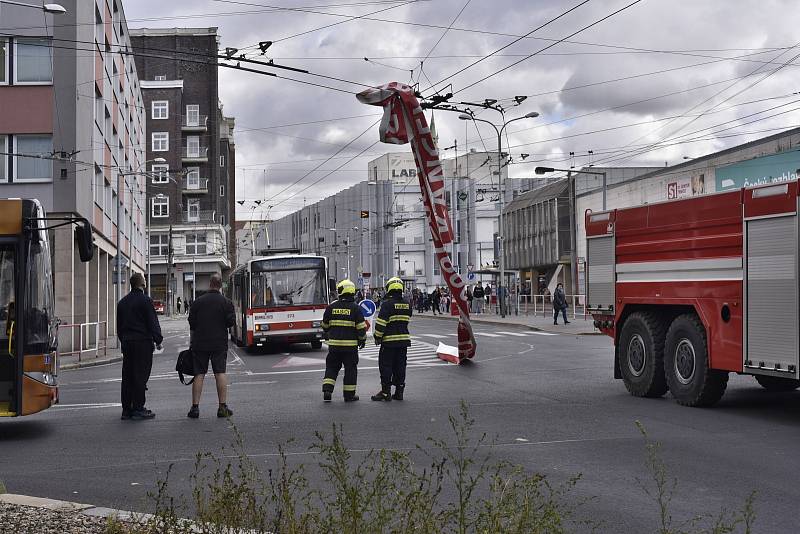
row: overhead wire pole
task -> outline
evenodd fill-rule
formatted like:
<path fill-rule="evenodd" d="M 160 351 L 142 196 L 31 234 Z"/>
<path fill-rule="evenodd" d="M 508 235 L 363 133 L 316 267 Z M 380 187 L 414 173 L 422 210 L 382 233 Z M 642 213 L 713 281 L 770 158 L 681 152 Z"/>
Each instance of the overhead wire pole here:
<path fill-rule="evenodd" d="M 498 284 L 498 301 L 501 317 L 505 317 L 506 313 L 505 276 L 504 237 L 503 213 L 505 194 L 505 190 L 502 178 L 502 134 L 508 125 L 519 120 L 538 117 L 539 112 L 530 112 L 524 116 L 513 119 L 509 121 L 504 121 L 503 125 L 499 128 L 493 123 L 484 119 L 475 118 L 473 113 L 463 113 L 459 115 L 459 119 L 464 120 L 469 120 L 487 123 L 493 127 L 497 135 L 498 178 L 498 189 L 500 190 L 499 203 L 499 244 L 498 248 L 500 272 L 500 280 Z"/>

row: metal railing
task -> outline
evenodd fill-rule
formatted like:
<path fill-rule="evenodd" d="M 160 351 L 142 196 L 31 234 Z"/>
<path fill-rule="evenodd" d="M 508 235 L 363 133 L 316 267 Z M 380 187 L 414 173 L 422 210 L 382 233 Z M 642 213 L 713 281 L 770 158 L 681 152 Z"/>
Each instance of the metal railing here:
<path fill-rule="evenodd" d="M 183 211 L 181 215 L 181 222 L 186 223 L 215 223 L 215 210 L 200 210 L 198 211 Z"/>
<path fill-rule="evenodd" d="M 107 356 L 108 340 L 108 325 L 107 321 L 101 321 L 97 322 L 93 322 L 69 324 L 59 324 L 58 329 L 61 335 L 61 329 L 79 329 L 79 341 L 77 350 L 65 351 L 57 350 L 58 357 L 77 354 L 79 363 L 89 353 L 94 352 L 94 358 L 98 358 L 101 354 L 101 350 L 103 356 Z"/>
<path fill-rule="evenodd" d="M 185 177 L 182 181 L 182 188 L 184 192 L 207 193 L 209 180 L 208 178 L 193 178 Z"/>
<path fill-rule="evenodd" d="M 208 156 L 208 147 L 203 146 L 195 147 L 181 146 L 181 155 L 182 159 L 202 159 L 207 160 Z"/>
<path fill-rule="evenodd" d="M 187 115 L 183 117 L 182 124 L 182 129 L 206 129 L 207 127 L 208 115 L 199 115 L 195 117 L 191 117 Z"/>
<path fill-rule="evenodd" d="M 552 295 L 518 295 L 517 299 L 518 305 L 519 313 L 526 315 L 531 315 L 545 317 L 553 315 Z M 581 317 L 586 318 L 586 312 L 585 295 L 566 295 L 566 299 L 568 304 L 568 313 L 573 318 Z"/>

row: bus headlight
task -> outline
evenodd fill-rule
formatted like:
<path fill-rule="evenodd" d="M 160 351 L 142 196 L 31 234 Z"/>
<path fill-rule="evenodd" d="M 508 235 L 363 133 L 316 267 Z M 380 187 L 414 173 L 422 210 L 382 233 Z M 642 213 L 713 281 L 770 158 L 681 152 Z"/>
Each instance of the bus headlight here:
<path fill-rule="evenodd" d="M 313 321 L 312 323 L 312 327 L 315 328 L 321 327 L 321 321 Z"/>

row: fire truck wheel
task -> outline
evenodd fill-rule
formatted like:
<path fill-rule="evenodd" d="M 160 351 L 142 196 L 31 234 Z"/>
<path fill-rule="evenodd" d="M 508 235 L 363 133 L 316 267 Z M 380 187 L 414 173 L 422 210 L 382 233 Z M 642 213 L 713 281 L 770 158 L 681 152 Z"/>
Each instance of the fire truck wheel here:
<path fill-rule="evenodd" d="M 706 332 L 704 326 L 695 314 L 684 314 L 675 318 L 667 331 L 664 358 L 666 379 L 670 390 L 679 404 L 687 406 L 710 406 L 717 402 L 724 394 L 728 380 L 728 372 L 711 369 L 709 367 Z"/>
<path fill-rule="evenodd" d="M 626 319 L 623 326 L 619 344 L 619 365 L 624 383 L 628 391 L 633 395 L 639 397 L 661 397 L 667 392 L 667 386 L 664 376 L 663 355 L 665 328 L 663 324 L 656 315 L 645 312 L 635 312 Z"/>
<path fill-rule="evenodd" d="M 755 375 L 754 378 L 762 387 L 771 392 L 786 392 L 793 391 L 799 387 L 800 387 L 800 380 L 799 380 L 763 375 Z"/>
<path fill-rule="evenodd" d="M 322 347 L 322 341 L 311 341 L 311 345 L 312 349 L 317 350 L 321 349 Z"/>

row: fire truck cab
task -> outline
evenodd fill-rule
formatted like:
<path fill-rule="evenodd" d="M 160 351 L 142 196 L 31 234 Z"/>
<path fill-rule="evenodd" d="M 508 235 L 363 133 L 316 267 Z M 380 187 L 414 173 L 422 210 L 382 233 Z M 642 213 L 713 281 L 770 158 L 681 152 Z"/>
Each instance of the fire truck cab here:
<path fill-rule="evenodd" d="M 752 375 L 767 390 L 788 391 L 800 387 L 800 362 L 798 273 L 798 182 L 786 182 L 692 198 L 585 214 L 587 242 L 587 311 L 593 316 L 595 326 L 615 340 L 614 374 L 635 397 L 661 397 L 669 390 L 678 403 L 689 406 L 707 406 L 716 403 L 725 392 L 730 372 Z"/>

